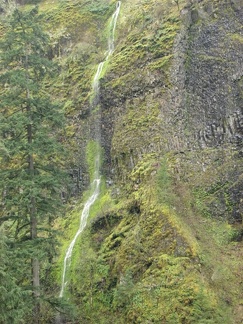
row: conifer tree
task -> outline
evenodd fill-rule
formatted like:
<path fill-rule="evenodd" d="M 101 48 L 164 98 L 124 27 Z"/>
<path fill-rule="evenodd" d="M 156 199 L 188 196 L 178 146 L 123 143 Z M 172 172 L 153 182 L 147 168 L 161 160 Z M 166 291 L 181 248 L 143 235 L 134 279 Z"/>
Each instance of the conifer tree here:
<path fill-rule="evenodd" d="M 12 222 L 12 236 L 14 228 L 14 239 L 24 252 L 22 256 L 29 265 L 30 270 L 25 282 L 31 281 L 35 307 L 34 311 L 36 315 L 32 322 L 38 322 L 40 292 L 40 263 L 51 256 L 53 244 L 53 236 L 49 227 L 52 223 L 56 212 L 61 204 L 61 190 L 64 178 L 62 168 L 63 147 L 58 139 L 58 131 L 62 128 L 64 120 L 61 106 L 53 102 L 48 94 L 48 87 L 44 85 L 57 68 L 47 57 L 49 41 L 48 35 L 44 33 L 38 20 L 38 10 L 35 8 L 29 11 L 22 12 L 16 8 L 12 15 L 5 35 L 0 44 L 0 67 L 1 71 L 0 80 L 1 87 L 0 92 L 0 141 L 1 145 L 0 174 L 0 184 L 2 209 L 0 221 Z"/>
<path fill-rule="evenodd" d="M 16 273 L 14 273 L 12 265 L 14 260 L 16 260 L 13 249 L 12 252 L 7 243 L 7 239 L 4 232 L 4 228 L 0 227 L 0 323 L 9 324 L 18 324 L 23 322 L 24 317 L 28 312 L 29 306 L 28 302 L 30 291 L 24 290 L 18 285 L 16 277 Z"/>

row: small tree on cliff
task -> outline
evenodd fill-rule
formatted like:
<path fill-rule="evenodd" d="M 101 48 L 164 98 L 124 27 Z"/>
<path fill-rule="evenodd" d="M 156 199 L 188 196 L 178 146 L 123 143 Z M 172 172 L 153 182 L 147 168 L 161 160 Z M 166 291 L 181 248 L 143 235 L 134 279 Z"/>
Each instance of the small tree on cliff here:
<path fill-rule="evenodd" d="M 47 93 L 48 89 L 44 86 L 44 82 L 51 73 L 55 72 L 56 66 L 48 59 L 47 54 L 49 39 L 47 34 L 43 32 L 38 21 L 38 10 L 35 8 L 30 11 L 22 12 L 16 8 L 12 15 L 4 37 L 0 44 L 0 64 L 1 72 L 0 81 L 1 85 L 0 94 L 0 141 L 5 150 L 1 150 L 0 169 L 0 185 L 2 210 L 0 216 L 0 221 L 7 221 L 12 224 L 11 234 L 15 231 L 15 240 L 23 251 L 22 256 L 29 265 L 29 273 L 25 273 L 26 279 L 18 279 L 26 284 L 31 280 L 32 284 L 35 317 L 34 322 L 38 322 L 40 287 L 40 261 L 50 257 L 50 248 L 52 238 L 49 227 L 61 201 L 61 196 L 60 192 L 63 180 L 63 175 L 61 171 L 61 156 L 63 156 L 63 149 L 58 140 L 58 132 L 62 127 L 64 120 L 60 106 L 51 100 Z"/>

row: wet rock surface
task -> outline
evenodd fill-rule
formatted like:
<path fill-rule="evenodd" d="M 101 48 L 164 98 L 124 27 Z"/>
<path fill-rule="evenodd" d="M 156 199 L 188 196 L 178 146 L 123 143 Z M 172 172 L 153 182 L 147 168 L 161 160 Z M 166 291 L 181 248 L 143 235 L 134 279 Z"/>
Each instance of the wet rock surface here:
<path fill-rule="evenodd" d="M 126 173 L 134 167 L 144 154 L 184 152 L 187 163 L 182 167 L 177 167 L 180 174 L 192 173 L 196 175 L 198 171 L 195 165 L 198 151 L 210 150 L 210 157 L 207 163 L 218 168 L 215 160 L 219 159 L 224 175 L 224 180 L 215 177 L 216 184 L 220 181 L 230 183 L 227 187 L 226 193 L 227 199 L 220 193 L 216 193 L 210 207 L 215 217 L 226 217 L 232 222 L 238 222 L 242 219 L 240 208 L 242 196 L 239 192 L 242 185 L 241 179 L 242 169 L 241 164 L 243 127 L 242 96 L 243 74 L 243 43 L 242 26 L 243 18 L 240 6 L 240 1 L 223 2 L 193 1 L 180 11 L 181 24 L 173 43 L 171 64 L 169 70 L 159 68 L 150 70 L 150 64 L 155 58 L 148 48 L 143 55 L 143 59 L 139 59 L 131 65 L 132 71 L 125 67 L 119 70 L 112 69 L 101 81 L 100 97 L 101 103 L 102 145 L 105 149 L 106 170 L 103 171 L 112 178 L 116 177 L 126 179 Z M 148 116 L 148 121 L 142 121 L 135 117 L 146 112 Z M 202 165 L 201 175 L 203 178 L 205 170 Z M 230 161 L 224 157 L 234 156 Z M 201 164 L 200 159 L 196 163 Z"/>

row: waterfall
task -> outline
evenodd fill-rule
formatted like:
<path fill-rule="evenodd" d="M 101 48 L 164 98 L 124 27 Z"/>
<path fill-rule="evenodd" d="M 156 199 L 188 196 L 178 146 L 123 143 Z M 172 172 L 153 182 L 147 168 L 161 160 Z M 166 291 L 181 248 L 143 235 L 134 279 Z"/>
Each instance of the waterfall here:
<path fill-rule="evenodd" d="M 100 161 L 100 155 L 98 152 L 95 161 L 95 170 L 94 179 L 91 185 L 91 192 L 90 196 L 86 202 L 80 217 L 80 224 L 78 229 L 66 252 L 63 265 L 62 281 L 61 286 L 59 297 L 63 297 L 66 284 L 67 284 L 66 275 L 67 269 L 71 262 L 72 253 L 77 239 L 84 229 L 87 223 L 87 219 L 89 215 L 90 209 L 98 197 L 101 179 L 99 171 Z M 114 41 L 116 25 L 120 9 L 121 2 L 119 0 L 117 3 L 116 9 L 112 16 L 109 27 L 110 31 L 108 41 L 108 51 L 104 61 L 99 64 L 94 78 L 92 84 L 94 99 L 91 106 L 97 106 L 98 102 L 97 98 L 99 97 L 99 79 L 101 75 L 105 62 L 107 61 L 114 50 Z M 96 134 L 94 138 L 98 141 L 100 138 L 100 134 Z M 100 124 L 100 117 L 95 121 Z M 95 129 L 100 128 L 100 125 L 95 125 Z"/>
<path fill-rule="evenodd" d="M 94 180 L 92 184 L 92 193 L 85 204 L 80 219 L 80 224 L 79 228 L 69 246 L 66 252 L 64 260 L 63 270 L 62 281 L 61 290 L 59 296 L 59 297 L 63 297 L 64 291 L 64 289 L 66 285 L 65 279 L 67 266 L 70 264 L 71 260 L 72 252 L 75 244 L 78 237 L 85 227 L 87 222 L 87 219 L 89 215 L 89 212 L 90 208 L 96 200 L 99 194 L 100 177 L 98 175 Z"/>
<path fill-rule="evenodd" d="M 97 71 L 93 80 L 92 86 L 94 95 L 94 101 L 96 106 L 97 102 L 97 100 L 96 102 L 99 92 L 99 79 L 103 70 L 104 65 L 114 51 L 114 42 L 116 25 L 120 9 L 121 3 L 119 0 L 117 3 L 116 9 L 112 16 L 109 27 L 110 33 L 109 32 L 108 47 L 108 51 L 104 61 L 100 63 L 99 64 L 97 70 Z"/>

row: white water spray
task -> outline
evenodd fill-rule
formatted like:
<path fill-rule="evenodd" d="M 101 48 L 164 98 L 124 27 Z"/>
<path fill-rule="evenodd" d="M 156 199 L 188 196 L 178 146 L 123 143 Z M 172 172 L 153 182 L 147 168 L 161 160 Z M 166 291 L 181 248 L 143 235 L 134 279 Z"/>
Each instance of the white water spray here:
<path fill-rule="evenodd" d="M 120 10 L 121 2 L 119 1 L 118 0 L 116 9 L 112 16 L 111 21 L 109 26 L 110 32 L 109 38 L 108 41 L 108 51 L 104 61 L 100 63 L 99 64 L 92 84 L 93 88 L 94 94 L 97 94 L 99 90 L 99 79 L 103 69 L 104 65 L 114 51 L 114 45 L 115 31 L 118 17 Z"/>
<path fill-rule="evenodd" d="M 65 259 L 64 257 L 64 262 L 62 280 L 61 290 L 59 296 L 59 297 L 63 297 L 65 287 L 67 283 L 66 281 L 65 283 L 66 272 L 67 266 L 70 264 L 71 260 L 72 252 L 77 239 L 85 227 L 87 223 L 87 219 L 89 215 L 90 208 L 96 200 L 99 194 L 100 178 L 101 177 L 96 177 L 98 178 L 95 178 L 92 184 L 92 194 L 86 202 L 80 218 L 80 225 L 78 230 L 75 235 L 66 252 Z"/>
<path fill-rule="evenodd" d="M 96 157 L 95 172 L 95 178 L 92 183 L 91 187 L 92 189 L 91 194 L 84 206 L 82 213 L 80 217 L 80 224 L 78 229 L 66 252 L 64 260 L 63 269 L 61 288 L 59 296 L 60 298 L 63 297 L 65 288 L 67 283 L 66 279 L 66 275 L 67 269 L 71 262 L 72 253 L 77 239 L 84 229 L 87 223 L 87 219 L 89 215 L 90 209 L 98 197 L 101 179 L 99 172 L 100 156 L 98 152 Z M 103 69 L 105 63 L 113 52 L 114 50 L 114 40 L 116 25 L 120 9 L 121 2 L 118 0 L 116 10 L 112 16 L 109 28 L 110 28 L 110 33 L 108 41 L 108 53 L 104 61 L 99 64 L 92 85 L 95 99 L 98 97 L 99 87 L 99 79 Z"/>

